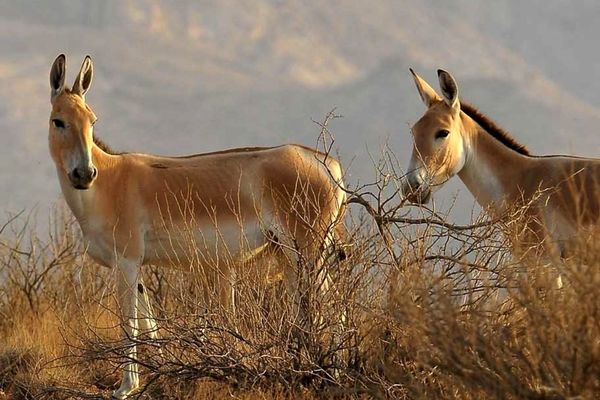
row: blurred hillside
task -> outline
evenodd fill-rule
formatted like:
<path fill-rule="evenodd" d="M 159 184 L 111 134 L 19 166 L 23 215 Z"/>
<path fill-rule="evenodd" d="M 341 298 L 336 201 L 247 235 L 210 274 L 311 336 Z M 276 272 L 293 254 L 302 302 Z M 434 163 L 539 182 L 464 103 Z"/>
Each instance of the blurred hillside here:
<path fill-rule="evenodd" d="M 411 147 L 408 128 L 424 110 L 407 69 L 410 65 L 437 87 L 435 69 L 442 67 L 452 72 L 459 82 L 462 95 L 475 104 L 537 153 L 574 153 L 595 156 L 600 152 L 597 129 L 600 125 L 600 77 L 598 45 L 600 4 L 594 1 L 566 2 L 559 0 L 521 2 L 499 1 L 474 4 L 466 0 L 450 3 L 440 0 L 363 2 L 334 0 L 327 2 L 261 0 L 247 1 L 181 1 L 172 3 L 144 0 L 89 2 L 81 0 L 58 0 L 50 2 L 0 0 L 0 155 L 0 204 L 9 212 L 36 205 L 42 210 L 60 196 L 54 168 L 47 151 L 47 121 L 49 110 L 48 70 L 57 53 L 67 53 L 69 81 L 73 80 L 85 53 L 94 57 L 95 79 L 87 99 L 99 117 L 95 132 L 116 149 L 169 154 L 198 153 L 227 147 L 295 142 L 315 145 L 318 128 L 310 119 L 319 120 L 334 106 L 345 118 L 333 122 L 342 161 L 351 163 L 349 185 L 374 176 L 367 148 L 376 156 L 386 139 L 405 166 Z M 467 191 L 457 181 L 444 192 Z M 469 194 L 460 194 L 468 209 L 474 202 Z"/>

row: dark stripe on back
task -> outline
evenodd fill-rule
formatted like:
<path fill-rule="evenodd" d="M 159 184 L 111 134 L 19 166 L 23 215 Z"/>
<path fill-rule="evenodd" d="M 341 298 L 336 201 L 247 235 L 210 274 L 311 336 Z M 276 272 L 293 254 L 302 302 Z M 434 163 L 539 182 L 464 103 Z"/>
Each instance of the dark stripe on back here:
<path fill-rule="evenodd" d="M 205 156 L 218 155 L 232 153 L 240 153 L 261 151 L 265 150 L 269 150 L 278 147 L 282 146 L 276 146 L 274 147 L 248 147 L 228 149 L 215 151 L 211 152 L 180 156 L 169 156 L 165 158 L 180 159 L 184 159 Z"/>
<path fill-rule="evenodd" d="M 184 159 L 205 156 L 233 153 L 251 152 L 256 151 L 267 150 L 282 146 L 277 146 L 275 147 L 249 147 L 229 149 L 205 153 L 194 154 L 190 155 L 176 156 L 162 156 L 160 157 L 175 159 Z M 102 140 L 95 135 L 94 134 L 93 139 L 94 143 L 102 150 L 108 154 L 115 155 L 126 154 L 128 153 L 114 151 L 111 147 Z M 162 166 L 157 166 L 155 167 L 159 168 Z"/>
<path fill-rule="evenodd" d="M 200 153 L 191 155 L 177 156 L 170 156 L 165 158 L 180 159 L 184 159 L 197 157 L 217 155 L 237 153 L 248 153 L 269 150 L 279 148 L 288 145 L 296 146 L 301 148 L 321 155 L 326 155 L 317 149 L 307 146 L 299 144 L 286 144 L 282 145 L 269 147 L 247 147 L 227 149 L 204 153 Z"/>
<path fill-rule="evenodd" d="M 210 152 L 179 156 L 161 156 L 159 157 L 174 159 L 186 159 L 205 156 L 240 153 L 248 153 L 273 149 L 285 146 L 284 144 L 279 146 L 267 147 L 247 147 L 227 149 Z M 102 150 L 108 154 L 115 155 L 127 154 L 127 152 L 119 152 L 115 151 L 103 141 L 94 134 L 93 139 L 94 143 Z M 314 148 L 308 146 L 297 144 L 290 144 L 324 156 L 326 154 Z M 152 166 L 156 168 L 167 168 L 164 166 L 156 164 Z"/>
<path fill-rule="evenodd" d="M 472 105 L 466 102 L 465 103 L 461 98 L 460 103 L 461 110 L 482 127 L 486 132 L 505 145 L 518 153 L 525 155 L 531 155 L 528 149 L 523 145 L 518 142 L 506 131 L 500 127 L 492 120 Z"/>

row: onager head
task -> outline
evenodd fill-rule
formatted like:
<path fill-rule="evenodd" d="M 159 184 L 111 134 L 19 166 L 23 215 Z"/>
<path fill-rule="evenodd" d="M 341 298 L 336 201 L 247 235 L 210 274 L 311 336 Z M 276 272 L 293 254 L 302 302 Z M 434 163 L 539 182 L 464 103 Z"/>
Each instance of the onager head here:
<path fill-rule="evenodd" d="M 410 201 L 423 204 L 429 201 L 433 192 L 461 170 L 465 164 L 466 158 L 466 147 L 462 124 L 460 103 L 458 97 L 458 88 L 456 82 L 450 74 L 442 70 L 438 70 L 439 82 L 443 97 L 439 96 L 434 89 L 411 69 L 420 97 L 427 107 L 425 114 L 415 123 L 411 129 L 414 141 L 413 151 L 403 187 L 403 191 Z"/>
<path fill-rule="evenodd" d="M 51 100 L 52 108 L 49 121 L 49 146 L 51 155 L 56 165 L 59 174 L 64 174 L 75 189 L 85 190 L 90 188 L 97 176 L 98 172 L 92 161 L 93 131 L 93 126 L 97 119 L 93 111 L 85 102 L 85 95 L 91 85 L 93 74 L 92 60 L 87 55 L 71 89 L 65 88 L 66 56 L 62 54 L 57 57 L 52 66 L 50 73 Z"/>

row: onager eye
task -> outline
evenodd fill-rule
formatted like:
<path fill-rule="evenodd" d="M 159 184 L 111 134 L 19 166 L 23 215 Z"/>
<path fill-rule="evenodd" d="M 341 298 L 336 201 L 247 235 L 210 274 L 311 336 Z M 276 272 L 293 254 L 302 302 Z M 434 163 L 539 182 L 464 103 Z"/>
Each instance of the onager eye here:
<path fill-rule="evenodd" d="M 435 139 L 446 138 L 449 134 L 450 133 L 449 130 L 443 129 L 442 129 L 438 131 L 435 136 Z"/>
<path fill-rule="evenodd" d="M 52 119 L 52 124 L 53 122 L 54 127 L 59 128 L 64 128 L 65 126 L 64 122 L 62 120 L 58 119 Z"/>

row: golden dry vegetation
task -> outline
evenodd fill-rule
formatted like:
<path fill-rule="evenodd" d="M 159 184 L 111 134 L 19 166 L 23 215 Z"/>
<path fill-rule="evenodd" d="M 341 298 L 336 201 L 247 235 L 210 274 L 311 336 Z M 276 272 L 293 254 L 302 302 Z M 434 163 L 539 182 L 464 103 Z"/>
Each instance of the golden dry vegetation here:
<path fill-rule="evenodd" d="M 276 399 L 368 398 L 429 399 L 591 399 L 600 397 L 600 253 L 592 236 L 584 239 L 570 258 L 550 264 L 511 257 L 507 232 L 520 211 L 494 222 L 480 216 L 469 226 L 454 225 L 434 209 L 409 206 L 398 191 L 400 178 L 394 156 L 388 152 L 377 165 L 375 183 L 352 189 L 346 221 L 348 258 L 340 261 L 333 250 L 327 262 L 335 283 L 326 296 L 315 291 L 317 272 L 305 266 L 304 305 L 315 318 L 304 326 L 291 305 L 282 282 L 265 282 L 260 273 L 262 265 L 246 265 L 236 273 L 236 310 L 219 306 L 208 271 L 198 270 L 190 274 L 150 267 L 142 271 L 160 327 L 160 339 L 138 338 L 142 379 L 139 399 L 203 399 L 207 398 Z M 58 208 L 50 222 L 48 235 L 25 213 L 7 219 L 0 231 L 0 399 L 35 399 L 108 398 L 120 381 L 119 367 L 127 362 L 124 350 L 129 344 L 118 321 L 114 297 L 114 273 L 93 263 L 81 248 L 79 231 L 69 212 Z M 552 283 L 559 273 L 566 285 L 558 291 Z"/>

